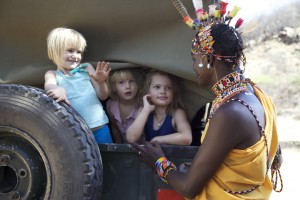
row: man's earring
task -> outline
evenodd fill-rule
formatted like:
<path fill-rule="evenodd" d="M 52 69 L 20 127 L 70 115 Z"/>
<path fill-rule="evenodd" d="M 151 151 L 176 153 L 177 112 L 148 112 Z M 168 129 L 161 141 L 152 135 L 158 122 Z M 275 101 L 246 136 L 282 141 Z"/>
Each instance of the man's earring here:
<path fill-rule="evenodd" d="M 212 66 L 210 65 L 213 64 L 213 59 L 212 55 L 209 55 L 208 58 L 208 62 L 207 67 L 209 70 Z"/>
<path fill-rule="evenodd" d="M 198 68 L 200 68 L 204 67 L 203 66 L 202 62 L 201 64 L 200 62 L 198 66 L 200 67 Z"/>

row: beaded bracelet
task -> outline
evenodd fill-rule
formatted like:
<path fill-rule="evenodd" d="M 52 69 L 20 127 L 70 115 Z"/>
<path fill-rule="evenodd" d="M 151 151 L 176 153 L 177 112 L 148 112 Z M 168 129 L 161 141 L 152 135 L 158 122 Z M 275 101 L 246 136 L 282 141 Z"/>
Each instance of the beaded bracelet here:
<path fill-rule="evenodd" d="M 157 172 L 157 173 L 163 182 L 167 183 L 168 184 L 167 180 L 166 179 L 166 178 L 168 174 L 171 170 L 177 170 L 176 166 L 170 161 L 165 157 L 162 157 L 158 159 L 155 164 Z"/>

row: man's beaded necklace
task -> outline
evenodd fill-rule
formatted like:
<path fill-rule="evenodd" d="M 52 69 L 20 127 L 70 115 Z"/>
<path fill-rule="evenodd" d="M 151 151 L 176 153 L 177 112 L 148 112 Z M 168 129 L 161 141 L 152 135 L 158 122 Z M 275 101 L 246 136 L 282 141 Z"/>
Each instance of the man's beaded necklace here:
<path fill-rule="evenodd" d="M 215 84 L 212 88 L 213 92 L 218 96 L 213 100 L 212 105 L 212 107 L 210 113 L 209 118 L 211 118 L 219 107 L 230 98 L 235 95 L 242 92 L 246 91 L 248 89 L 246 83 L 241 79 L 242 75 L 236 72 L 234 72 L 225 76 Z"/>

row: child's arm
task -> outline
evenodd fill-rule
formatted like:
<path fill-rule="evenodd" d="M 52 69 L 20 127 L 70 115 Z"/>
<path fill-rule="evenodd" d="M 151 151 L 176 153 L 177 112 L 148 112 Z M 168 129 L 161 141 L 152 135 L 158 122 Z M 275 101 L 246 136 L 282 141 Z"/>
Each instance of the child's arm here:
<path fill-rule="evenodd" d="M 149 114 L 155 109 L 155 106 L 150 104 L 148 100 L 148 99 L 150 95 L 145 95 L 143 98 L 143 108 L 140 108 L 137 114 L 137 116 L 135 120 L 128 128 L 126 132 L 126 138 L 129 143 L 132 143 L 137 142 L 143 133 L 144 127 L 148 118 Z"/>
<path fill-rule="evenodd" d="M 56 78 L 55 71 L 51 70 L 50 70 L 46 72 L 44 78 L 45 79 L 44 88 L 46 92 L 46 94 L 50 97 L 51 97 L 57 101 L 55 102 L 65 101 L 69 106 L 70 104 L 69 100 L 68 102 L 67 94 L 65 88 L 58 86 L 56 82 Z"/>
<path fill-rule="evenodd" d="M 172 134 L 168 134 L 168 135 L 154 137 L 151 141 L 151 142 L 156 140 L 157 141 L 162 144 L 179 145 L 190 145 L 192 141 L 192 133 L 190 125 L 187 119 L 187 117 L 183 109 L 177 109 L 174 116 L 174 126 L 177 127 L 177 132 Z"/>
<path fill-rule="evenodd" d="M 109 118 L 109 120 L 111 127 L 110 126 L 112 134 L 112 135 L 115 142 L 121 144 L 123 143 L 123 139 L 122 138 L 121 133 L 116 124 L 115 119 L 112 114 L 110 110 L 109 110 L 107 106 L 106 112 Z"/>
<path fill-rule="evenodd" d="M 111 70 L 111 69 L 108 62 L 98 62 L 96 69 L 96 70 L 94 69 L 92 65 L 89 64 L 89 66 L 87 68 L 88 71 L 93 85 L 100 100 L 104 100 L 108 98 L 109 93 L 108 88 L 106 82 L 107 79 Z"/>

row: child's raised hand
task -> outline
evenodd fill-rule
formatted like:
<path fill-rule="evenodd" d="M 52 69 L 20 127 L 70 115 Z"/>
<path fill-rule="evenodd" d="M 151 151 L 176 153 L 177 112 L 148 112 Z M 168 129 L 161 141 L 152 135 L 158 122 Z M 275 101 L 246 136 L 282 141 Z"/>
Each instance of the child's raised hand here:
<path fill-rule="evenodd" d="M 90 77 L 98 83 L 100 84 L 105 82 L 108 77 L 111 70 L 111 68 L 109 66 L 109 62 L 107 62 L 101 61 L 103 62 L 98 62 L 96 70 L 94 74 L 90 74 Z"/>
<path fill-rule="evenodd" d="M 144 109 L 146 109 L 150 111 L 153 111 L 155 109 L 155 105 L 151 102 L 151 96 L 150 94 L 146 94 L 143 98 L 143 103 Z"/>
<path fill-rule="evenodd" d="M 70 105 L 70 101 L 69 103 L 66 92 L 64 88 L 62 87 L 57 88 L 48 90 L 46 94 L 50 97 L 54 99 L 55 99 L 56 102 L 60 102 L 63 101 L 69 105 Z"/>

